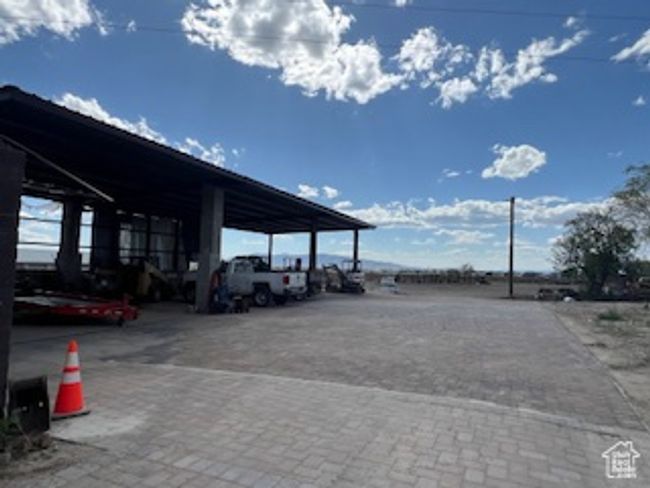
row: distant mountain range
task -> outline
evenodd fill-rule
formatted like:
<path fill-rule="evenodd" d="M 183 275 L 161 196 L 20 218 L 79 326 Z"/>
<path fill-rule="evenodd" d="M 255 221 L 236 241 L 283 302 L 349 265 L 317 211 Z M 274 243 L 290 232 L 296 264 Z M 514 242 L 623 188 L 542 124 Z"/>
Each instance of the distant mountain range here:
<path fill-rule="evenodd" d="M 54 249 L 50 250 L 18 248 L 18 262 L 25 263 L 54 263 L 57 251 Z M 362 268 L 367 271 L 397 271 L 408 267 L 394 263 L 362 259 Z M 294 260 L 301 257 L 304 269 L 308 266 L 309 259 L 307 254 L 300 255 L 296 254 L 277 254 L 273 256 L 273 265 L 277 267 L 282 266 L 285 260 Z M 318 254 L 317 263 L 319 267 L 325 264 L 336 264 L 340 266 L 342 261 L 349 260 L 350 257 L 332 254 L 322 253 Z M 82 251 L 83 261 L 88 263 L 88 255 L 87 251 Z M 264 254 L 260 256 L 266 257 Z"/>
<path fill-rule="evenodd" d="M 403 269 L 407 269 L 407 267 L 399 264 L 373 260 L 362 259 L 362 268 L 366 271 L 397 271 Z M 296 254 L 273 254 L 273 265 L 277 267 L 283 265 L 284 260 L 290 260 L 294 261 L 298 258 L 302 259 L 303 267 L 306 268 L 310 259 L 307 254 L 300 255 Z M 317 255 L 317 266 L 332 264 L 336 264 L 340 266 L 343 261 L 350 260 L 352 257 L 323 253 Z"/>

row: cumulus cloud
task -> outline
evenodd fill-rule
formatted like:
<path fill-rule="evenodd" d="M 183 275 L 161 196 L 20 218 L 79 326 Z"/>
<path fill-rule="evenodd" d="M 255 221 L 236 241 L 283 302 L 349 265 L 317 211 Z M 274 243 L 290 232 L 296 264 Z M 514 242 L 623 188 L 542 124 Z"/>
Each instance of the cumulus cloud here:
<path fill-rule="evenodd" d="M 469 77 L 464 77 L 462 78 L 453 78 L 440 83 L 439 86 L 440 93 L 438 100 L 441 104 L 443 108 L 448 109 L 455 103 L 465 103 L 471 95 L 479 90 L 475 83 Z"/>
<path fill-rule="evenodd" d="M 335 203 L 333 206 L 334 209 L 339 210 L 343 210 L 348 209 L 353 207 L 353 206 L 352 202 L 348 200 L 343 200 L 345 201 L 340 201 Z"/>
<path fill-rule="evenodd" d="M 440 204 L 434 200 L 429 200 L 428 204 L 419 206 L 412 202 L 403 202 L 397 201 L 384 204 L 375 203 L 371 207 L 355 209 L 350 208 L 343 210 L 348 214 L 379 226 L 394 228 L 427 229 L 433 230 L 454 228 L 475 230 L 486 229 L 507 224 L 509 215 L 509 205 L 507 201 L 479 199 L 469 199 L 465 200 L 456 200 L 447 204 Z M 526 227 L 559 227 L 579 212 L 604 208 L 609 205 L 610 201 L 573 201 L 557 196 L 542 196 L 534 198 L 517 198 L 517 221 Z"/>
<path fill-rule="evenodd" d="M 435 235 L 442 236 L 447 236 L 451 238 L 451 243 L 462 245 L 479 244 L 495 236 L 493 233 L 476 230 L 454 229 L 440 229 L 435 231 Z"/>
<path fill-rule="evenodd" d="M 617 62 L 625 61 L 633 58 L 646 64 L 646 67 L 650 69 L 650 29 L 647 29 L 635 43 L 623 49 L 613 56 L 612 59 Z"/>
<path fill-rule="evenodd" d="M 40 30 L 44 29 L 69 40 L 73 39 L 80 29 L 90 26 L 100 20 L 101 16 L 92 6 L 89 0 L 0 0 L 0 46 L 18 41 L 25 36 L 35 36 Z"/>
<path fill-rule="evenodd" d="M 140 117 L 138 121 L 131 121 L 114 116 L 104 109 L 96 98 L 83 98 L 71 93 L 66 93 L 60 97 L 55 99 L 55 103 L 82 114 L 140 136 L 147 139 L 163 144 L 167 143 L 166 139 L 162 134 L 150 127 L 147 121 L 144 117 Z"/>
<path fill-rule="evenodd" d="M 396 86 L 401 80 L 401 76 L 385 72 L 382 66 L 382 55 L 373 40 L 361 40 L 353 44 L 343 42 L 342 37 L 350 28 L 355 19 L 337 6 L 330 7 L 324 0 L 306 0 L 299 2 L 271 2 L 267 0 L 205 0 L 198 4 L 191 4 L 186 10 L 181 21 L 186 37 L 191 43 L 201 45 L 213 50 L 225 50 L 234 60 L 247 65 L 280 70 L 280 80 L 287 85 L 300 87 L 306 95 L 313 96 L 323 91 L 327 97 L 342 101 L 351 100 L 363 104 Z"/>
<path fill-rule="evenodd" d="M 403 7 L 407 5 L 412 3 L 412 0 L 394 0 L 395 5 L 398 7 Z"/>
<path fill-rule="evenodd" d="M 298 184 L 298 191 L 297 195 L 300 197 L 310 199 L 318 198 L 320 194 L 319 188 L 311 186 L 307 184 Z"/>
<path fill-rule="evenodd" d="M 187 137 L 183 143 L 177 144 L 177 148 L 181 151 L 221 167 L 225 165 L 226 158 L 224 149 L 218 142 L 208 147 L 205 146 L 195 139 Z"/>
<path fill-rule="evenodd" d="M 449 108 L 456 103 L 464 103 L 475 93 L 482 92 L 492 99 L 508 99 L 516 89 L 533 82 L 553 83 L 558 79 L 556 75 L 548 71 L 544 64 L 547 59 L 560 55 L 581 44 L 590 32 L 585 29 L 578 30 L 571 36 L 559 41 L 553 36 L 540 40 L 532 40 L 529 45 L 519 51 L 514 59 L 508 60 L 502 50 L 496 47 L 482 46 L 475 55 L 465 44 L 455 44 L 446 39 L 433 26 L 420 29 L 403 42 L 399 53 L 395 58 L 403 74 L 402 87 L 405 88 L 411 82 L 417 82 L 422 89 L 432 86 L 440 92 L 436 100 L 444 108 Z M 576 30 L 580 22 L 576 19 L 568 22 Z"/>
<path fill-rule="evenodd" d="M 482 175 L 483 178 L 489 178 L 498 177 L 511 180 L 515 180 L 526 177 L 546 164 L 546 153 L 528 144 L 524 144 L 517 146 L 506 146 L 497 144 L 493 148 L 493 152 L 498 156 L 491 165 L 483 170 Z"/>
<path fill-rule="evenodd" d="M 188 137 L 182 142 L 170 143 L 164 135 L 152 128 L 144 117 L 140 117 L 137 121 L 132 121 L 112 115 L 102 106 L 96 98 L 83 98 L 71 93 L 65 93 L 61 97 L 55 98 L 54 102 L 69 109 L 142 137 L 164 145 L 171 145 L 181 151 L 218 166 L 224 166 L 226 158 L 224 149 L 220 144 L 216 143 L 210 146 L 205 146 L 196 139 Z"/>
<path fill-rule="evenodd" d="M 323 194 L 325 198 L 330 199 L 334 199 L 338 197 L 340 193 L 339 190 L 330 186 L 326 185 L 322 187 Z"/>
<path fill-rule="evenodd" d="M 632 103 L 633 105 L 638 107 L 643 106 L 645 106 L 647 102 L 646 101 L 645 97 L 641 95 L 640 95 L 635 99 L 634 99 Z"/>
<path fill-rule="evenodd" d="M 490 98 L 511 98 L 514 90 L 535 81 L 547 83 L 557 82 L 558 76 L 548 71 L 543 63 L 548 59 L 564 53 L 581 44 L 590 32 L 586 30 L 580 30 L 570 37 L 558 42 L 553 36 L 542 40 L 533 40 L 526 48 L 519 50 L 516 57 L 513 61 L 507 62 L 504 55 L 500 49 L 483 48 L 475 71 L 477 79 L 485 79 L 489 80 L 486 92 Z"/>
<path fill-rule="evenodd" d="M 433 26 L 420 29 L 403 42 L 399 52 L 394 58 L 398 63 L 400 69 L 404 75 L 404 81 L 418 80 L 421 87 L 425 88 L 450 76 L 461 65 L 471 60 L 472 55 L 468 47 L 462 44 L 453 44 L 443 37 Z"/>

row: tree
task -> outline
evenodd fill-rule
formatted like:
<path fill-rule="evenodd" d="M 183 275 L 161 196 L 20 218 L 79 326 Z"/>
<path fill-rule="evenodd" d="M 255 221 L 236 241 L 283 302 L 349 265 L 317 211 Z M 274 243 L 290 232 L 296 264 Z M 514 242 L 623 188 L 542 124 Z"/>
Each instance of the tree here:
<path fill-rule="evenodd" d="M 638 166 L 631 166 L 626 171 L 628 178 L 622 190 L 614 193 L 614 197 L 625 219 L 638 230 L 639 237 L 646 242 L 650 242 L 650 163 Z"/>
<path fill-rule="evenodd" d="M 556 268 L 565 274 L 577 276 L 585 280 L 588 295 L 594 297 L 601 295 L 604 286 L 609 278 L 616 275 L 632 258 L 636 245 L 635 232 L 620 223 L 611 210 L 601 211 L 593 211 L 580 213 L 565 224 L 565 234 L 555 243 L 553 251 L 553 258 Z"/>

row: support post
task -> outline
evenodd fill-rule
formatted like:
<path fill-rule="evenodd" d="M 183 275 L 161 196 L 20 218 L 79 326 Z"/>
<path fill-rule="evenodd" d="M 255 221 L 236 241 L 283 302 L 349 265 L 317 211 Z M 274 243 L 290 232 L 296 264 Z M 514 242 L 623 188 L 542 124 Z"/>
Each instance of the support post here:
<path fill-rule="evenodd" d="M 0 417 L 5 417 L 6 409 L 10 345 L 10 336 L 13 317 L 13 307 L 16 255 L 16 248 L 18 237 L 18 219 L 25 164 L 25 154 L 10 147 L 0 142 L 0 163 L 3 169 L 3 175 L 0 179 L 0 268 L 3 272 L 0 272 Z"/>
<path fill-rule="evenodd" d="M 120 236 L 120 225 L 115 207 L 107 205 L 98 205 L 93 208 L 92 239 L 92 246 L 90 260 L 91 268 L 94 270 L 99 268 L 112 270 L 117 268 L 119 264 L 120 252 L 119 248 L 120 244 L 119 240 Z"/>
<path fill-rule="evenodd" d="M 196 303 L 197 311 L 201 313 L 208 313 L 210 309 L 210 304 L 212 289 L 212 275 L 219 268 L 221 257 L 221 242 L 224 217 L 224 194 L 223 190 L 212 185 L 205 185 L 202 190 L 202 201 L 200 227 L 199 265 L 196 275 Z"/>
<path fill-rule="evenodd" d="M 309 262 L 309 271 L 315 271 L 317 267 L 317 231 L 314 223 L 310 232 L 310 239 Z"/>
<path fill-rule="evenodd" d="M 73 198 L 69 198 L 64 201 L 61 228 L 59 250 L 56 260 L 56 266 L 63 282 L 64 286 L 74 286 L 80 283 L 81 277 L 81 263 L 82 259 L 79 250 L 79 245 L 82 210 L 82 204 L 80 200 Z"/>
<path fill-rule="evenodd" d="M 510 203 L 510 217 L 509 252 L 509 297 L 513 299 L 514 293 L 514 223 L 515 201 L 515 197 L 511 197 L 509 201 Z"/>
<path fill-rule="evenodd" d="M 359 230 L 354 228 L 353 235 L 353 272 L 359 272 Z"/>
<path fill-rule="evenodd" d="M 174 241 L 173 248 L 172 269 L 176 272 L 178 272 L 180 263 L 179 259 L 180 245 L 181 236 L 180 233 L 180 221 L 175 219 L 174 224 Z"/>
<path fill-rule="evenodd" d="M 145 258 L 149 263 L 151 260 L 151 242 L 152 224 L 152 220 L 151 215 L 146 215 L 145 220 Z"/>
<path fill-rule="evenodd" d="M 268 259 L 269 269 L 273 269 L 272 263 L 273 253 L 273 234 L 268 234 Z"/>

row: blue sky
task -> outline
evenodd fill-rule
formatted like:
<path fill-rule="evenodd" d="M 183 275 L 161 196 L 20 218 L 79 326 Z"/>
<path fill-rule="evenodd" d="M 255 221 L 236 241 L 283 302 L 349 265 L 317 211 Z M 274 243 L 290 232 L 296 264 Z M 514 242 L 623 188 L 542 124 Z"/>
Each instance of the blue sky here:
<path fill-rule="evenodd" d="M 650 6 L 646 1 L 566 1 L 532 2 L 528 0 L 470 1 L 414 0 L 399 9 L 389 0 L 346 2 L 263 0 L 159 1 L 153 10 L 150 0 L 111 1 L 91 0 L 59 1 L 29 0 L 20 6 L 0 0 L 0 80 L 261 180 L 376 223 L 379 229 L 362 234 L 362 257 L 432 268 L 444 268 L 469 263 L 481 269 L 502 269 L 506 266 L 507 198 L 515 194 L 519 202 L 517 265 L 518 269 L 550 269 L 549 244 L 561 231 L 561 224 L 577 212 L 600 205 L 622 183 L 624 167 L 648 160 L 650 105 Z M 265 252 L 264 237 L 228 232 L 223 254 Z M 338 233 L 321 236 L 320 251 L 341 254 L 350 253 L 351 235 Z M 276 241 L 277 252 L 305 253 L 308 247 L 305 235 Z M 558 13 L 554 15 L 492 15 L 474 9 Z"/>

